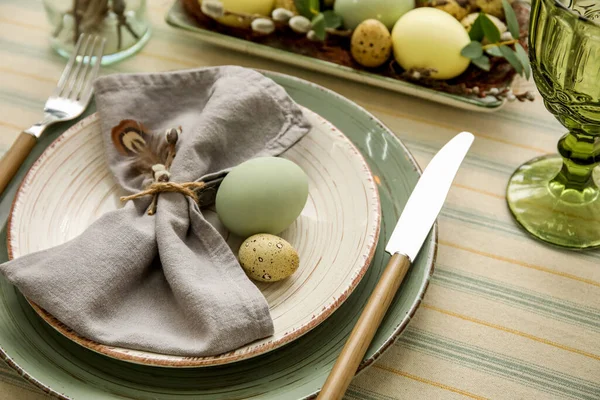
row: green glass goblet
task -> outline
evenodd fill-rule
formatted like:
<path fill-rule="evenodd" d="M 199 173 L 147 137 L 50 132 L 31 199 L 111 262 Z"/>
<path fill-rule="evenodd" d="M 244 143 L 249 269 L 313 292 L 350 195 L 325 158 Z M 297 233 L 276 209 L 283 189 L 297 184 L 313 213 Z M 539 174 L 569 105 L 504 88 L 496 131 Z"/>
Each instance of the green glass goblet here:
<path fill-rule="evenodd" d="M 507 191 L 507 199 L 509 207 L 516 220 L 530 233 L 541 240 L 560 246 L 581 249 L 600 246 L 600 192 L 598 188 L 599 177 L 593 170 L 600 162 L 600 26 L 594 19 L 600 19 L 600 2 L 589 0 L 533 0 L 529 36 L 529 53 L 535 82 L 543 98 L 546 108 L 568 129 L 568 133 L 558 141 L 558 155 L 541 156 L 520 166 L 510 179 Z"/>

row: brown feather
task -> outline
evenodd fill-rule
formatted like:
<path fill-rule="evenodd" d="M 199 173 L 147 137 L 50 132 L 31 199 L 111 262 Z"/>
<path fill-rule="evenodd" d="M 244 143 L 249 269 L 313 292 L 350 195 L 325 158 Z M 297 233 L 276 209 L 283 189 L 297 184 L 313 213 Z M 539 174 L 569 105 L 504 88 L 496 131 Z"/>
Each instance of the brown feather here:
<path fill-rule="evenodd" d="M 162 135 L 150 134 L 141 122 L 128 119 L 122 121 L 111 130 L 111 136 L 114 146 L 121 155 L 131 158 L 131 167 L 142 173 L 152 174 L 152 166 L 156 164 L 163 164 L 167 161 L 168 146 Z"/>
<path fill-rule="evenodd" d="M 112 128 L 111 133 L 111 137 L 114 145 L 118 152 L 123 155 L 132 155 L 138 152 L 137 146 L 145 145 L 148 134 L 146 128 L 140 123 L 134 120 L 128 119 L 120 121 L 118 125 Z"/>

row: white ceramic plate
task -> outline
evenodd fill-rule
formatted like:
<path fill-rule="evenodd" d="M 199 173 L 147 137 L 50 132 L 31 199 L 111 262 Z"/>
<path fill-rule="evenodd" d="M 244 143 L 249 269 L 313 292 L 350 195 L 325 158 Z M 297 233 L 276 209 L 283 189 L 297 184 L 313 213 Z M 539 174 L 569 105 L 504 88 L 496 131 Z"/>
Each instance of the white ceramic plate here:
<path fill-rule="evenodd" d="M 300 165 L 309 177 L 309 199 L 300 217 L 281 235 L 297 249 L 300 256 L 300 268 L 291 278 L 275 283 L 257 285 L 268 300 L 275 328 L 274 335 L 225 354 L 213 357 L 186 357 L 166 355 L 102 345 L 79 336 L 35 304 L 30 302 L 38 314 L 57 330 L 74 341 L 97 352 L 116 358 L 141 364 L 180 367 L 218 365 L 249 358 L 275 349 L 301 336 L 321 323 L 339 307 L 357 285 L 369 266 L 379 236 L 380 208 L 376 185 L 363 157 L 350 141 L 332 125 L 314 113 L 305 109 L 305 113 L 313 126 L 309 134 L 282 156 Z M 98 116 L 94 114 L 78 123 L 62 135 L 46 150 L 29 171 L 15 199 L 9 223 L 8 249 L 11 258 L 56 246 L 74 238 L 103 214 L 120 207 L 119 190 L 105 162 Z M 212 210 L 204 210 L 205 215 L 227 239 L 236 253 L 241 240 L 229 236 Z"/>

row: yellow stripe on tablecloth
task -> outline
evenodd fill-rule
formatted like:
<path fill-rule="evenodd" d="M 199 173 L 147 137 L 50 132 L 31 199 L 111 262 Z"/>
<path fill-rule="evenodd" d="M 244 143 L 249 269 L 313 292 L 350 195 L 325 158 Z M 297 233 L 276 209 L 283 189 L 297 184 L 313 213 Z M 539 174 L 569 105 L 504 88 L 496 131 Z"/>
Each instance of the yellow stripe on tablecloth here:
<path fill-rule="evenodd" d="M 0 72 L 24 77 L 44 82 L 49 82 L 56 86 L 57 79 L 52 77 L 42 76 L 38 74 L 29 73 L 24 71 L 11 68 L 10 67 L 0 66 Z"/>
<path fill-rule="evenodd" d="M 19 130 L 19 131 L 23 129 L 22 127 L 16 125 L 9 122 L 3 121 L 0 120 L 0 126 L 1 126 L 17 130 Z"/>
<path fill-rule="evenodd" d="M 142 50 L 139 54 L 143 56 L 159 60 L 171 62 L 179 64 L 183 66 L 193 68 L 191 67 L 196 67 L 200 66 L 196 63 L 179 58 L 167 56 L 150 52 L 146 50 Z"/>
<path fill-rule="evenodd" d="M 463 390 L 440 383 L 435 381 L 417 376 L 379 363 L 372 366 L 374 368 L 382 370 L 401 376 L 445 390 L 452 392 L 457 393 L 470 398 L 480 400 L 486 400 L 487 398 L 473 394 Z"/>
<path fill-rule="evenodd" d="M 499 371 L 504 372 L 521 381 L 521 384 L 534 382 L 544 370 L 551 376 L 564 375 L 565 379 L 571 382 L 585 382 L 589 386 L 596 386 L 600 396 L 600 387 L 598 379 L 600 372 L 600 363 L 597 359 L 561 348 L 565 346 L 597 354 L 600 349 L 593 339 L 598 336 L 594 331 L 583 328 L 569 334 L 573 326 L 563 321 L 559 322 L 531 311 L 517 309 L 469 294 L 451 290 L 432 284 L 431 305 L 451 313 L 442 313 L 426 308 L 420 309 L 415 320 L 397 342 L 397 346 L 404 348 L 412 343 L 414 349 L 420 352 L 426 352 L 429 341 L 427 335 L 436 339 L 439 343 L 431 346 L 431 355 L 437 358 L 442 358 L 444 352 L 454 353 L 448 359 L 455 364 L 460 364 L 472 369 L 479 369 L 480 365 L 487 364 L 490 368 L 487 372 Z M 496 329 L 496 325 L 513 328 L 531 335 L 562 345 L 558 347 L 501 329 Z M 452 313 L 462 315 L 487 322 L 483 324 L 457 318 Z M 489 396 L 490 392 L 480 391 L 476 386 L 469 389 L 484 396 Z M 433 377 L 435 379 L 467 389 L 462 384 Z M 461 355 L 470 356 L 471 360 L 461 360 Z M 390 364 L 403 368 L 400 364 Z M 417 370 L 409 371 L 421 374 Z M 431 379 L 430 375 L 422 375 Z"/>
<path fill-rule="evenodd" d="M 588 357 L 600 361 L 600 355 L 593 354 L 585 351 L 567 346 L 523 332 L 514 329 L 491 323 L 447 310 L 426 303 L 422 303 L 421 307 L 441 313 L 450 316 L 474 323 L 520 336 L 564 350 Z"/>
<path fill-rule="evenodd" d="M 466 185 L 458 183 L 453 183 L 453 186 L 456 187 L 468 190 L 488 196 L 489 196 L 504 200 L 506 197 L 503 195 L 501 195 L 484 190 Z"/>
<path fill-rule="evenodd" d="M 571 274 L 553 270 L 542 266 L 522 261 L 512 258 L 491 253 L 486 252 L 476 249 L 455 243 L 445 240 L 439 239 L 439 245 L 447 246 L 497 260 L 506 262 L 552 274 L 595 286 L 600 288 L 600 282 L 584 278 Z"/>
<path fill-rule="evenodd" d="M 46 26 L 36 24 L 32 24 L 24 22 L 23 21 L 22 19 L 17 20 L 15 19 L 11 19 L 0 16 L 0 23 L 4 23 L 18 26 L 23 27 L 29 29 L 37 30 L 41 30 L 47 33 L 48 27 Z"/>

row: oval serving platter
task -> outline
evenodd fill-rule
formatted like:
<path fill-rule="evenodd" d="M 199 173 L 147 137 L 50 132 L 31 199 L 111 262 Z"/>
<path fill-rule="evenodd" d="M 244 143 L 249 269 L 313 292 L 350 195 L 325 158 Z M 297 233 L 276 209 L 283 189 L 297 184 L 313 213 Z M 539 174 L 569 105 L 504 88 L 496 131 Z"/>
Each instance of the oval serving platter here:
<path fill-rule="evenodd" d="M 298 103 L 318 113 L 337 127 L 354 143 L 364 156 L 375 178 L 381 203 L 382 222 L 378 245 L 370 267 L 357 287 L 344 304 L 324 322 L 300 338 L 277 350 L 251 359 L 209 368 L 180 369 L 144 366 L 120 361 L 96 353 L 76 344 L 55 331 L 37 315 L 19 292 L 0 275 L 0 356 L 23 377 L 46 392 L 62 399 L 164 399 L 168 400 L 239 399 L 302 399 L 314 397 L 324 382 L 389 258 L 383 250 L 398 217 L 419 177 L 419 170 L 413 158 L 399 140 L 372 115 L 354 103 L 326 89 L 303 80 L 275 73 L 265 73 L 283 86 Z M 409 271 L 361 365 L 361 370 L 372 363 L 391 345 L 404 329 L 420 304 L 429 282 L 435 260 L 437 229 L 435 226 Z M 46 145 L 62 131 L 54 127 L 42 140 Z M 11 199 L 5 198 L 0 201 L 0 210 L 5 210 Z M 0 249 L 0 262 L 7 260 L 7 254 L 3 245 Z M 4 240 L 5 232 L 0 232 L 0 241 Z"/>
<path fill-rule="evenodd" d="M 321 323 L 343 303 L 363 276 L 371 261 L 379 235 L 380 211 L 378 194 L 373 177 L 362 155 L 342 133 L 314 112 L 303 109 L 313 129 L 282 156 L 300 166 L 309 178 L 309 198 L 301 214 L 292 225 L 281 234 L 299 253 L 300 267 L 290 278 L 275 283 L 256 283 L 267 300 L 274 325 L 274 334 L 230 352 L 215 356 L 199 357 L 178 356 L 104 345 L 81 336 L 30 300 L 36 312 L 61 334 L 94 351 L 129 362 L 170 367 L 194 367 L 224 364 L 253 357 L 275 349 L 301 336 Z M 103 144 L 98 114 L 93 114 L 70 128 L 49 147 L 29 170 L 16 196 L 8 225 L 8 250 L 10 259 L 62 244 L 77 236 L 102 215 L 120 207 L 120 193 L 102 153 Z M 227 240 L 233 252 L 237 253 L 242 239 L 229 234 L 212 208 L 203 210 L 205 216 Z"/>
<path fill-rule="evenodd" d="M 221 33 L 199 26 L 193 17 L 186 12 L 181 0 L 177 0 L 172 5 L 165 17 L 166 22 L 175 28 L 189 32 L 203 41 L 219 47 L 292 65 L 381 88 L 471 111 L 490 112 L 498 110 L 504 106 L 505 102 L 490 96 L 483 97 L 458 95 L 444 92 L 406 81 L 392 78 L 368 71 L 355 69 L 351 67 L 273 47 Z M 510 87 L 513 79 L 505 83 Z"/>

